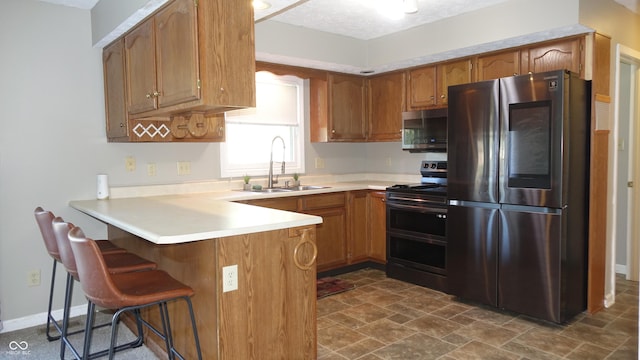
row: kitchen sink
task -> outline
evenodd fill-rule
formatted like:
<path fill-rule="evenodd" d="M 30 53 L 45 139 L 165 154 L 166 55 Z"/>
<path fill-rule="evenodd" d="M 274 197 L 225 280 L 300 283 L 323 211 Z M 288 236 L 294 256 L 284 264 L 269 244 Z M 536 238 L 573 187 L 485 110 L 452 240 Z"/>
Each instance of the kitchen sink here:
<path fill-rule="evenodd" d="M 306 185 L 304 186 L 297 186 L 288 188 L 286 189 L 291 189 L 295 191 L 313 190 L 329 188 L 330 187 L 324 186 L 320 186 Z"/>
<path fill-rule="evenodd" d="M 292 188 L 264 188 L 260 189 L 252 189 L 251 192 L 268 193 L 269 193 L 290 192 L 295 190 Z"/>
<path fill-rule="evenodd" d="M 329 188 L 330 187 L 325 186 L 303 185 L 305 186 L 284 187 L 268 188 L 254 189 L 250 190 L 251 192 L 262 193 L 270 193 L 291 192 L 298 191 L 313 190 Z"/>

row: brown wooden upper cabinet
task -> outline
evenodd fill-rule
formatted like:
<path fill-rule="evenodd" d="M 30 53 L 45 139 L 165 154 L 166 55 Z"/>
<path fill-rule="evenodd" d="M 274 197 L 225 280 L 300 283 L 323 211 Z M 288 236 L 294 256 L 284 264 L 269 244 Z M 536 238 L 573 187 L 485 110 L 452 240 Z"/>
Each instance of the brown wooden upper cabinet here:
<path fill-rule="evenodd" d="M 402 112 L 405 108 L 405 90 L 406 88 L 404 72 L 398 72 L 369 77 L 368 79 L 368 120 L 367 141 L 395 141 L 401 139 L 402 121 Z"/>
<path fill-rule="evenodd" d="M 535 73 L 563 69 L 567 69 L 580 75 L 584 79 L 584 50 L 584 37 L 580 37 L 571 39 L 541 44 L 542 45 L 526 48 L 521 51 L 521 67 L 524 73 L 530 72 Z"/>
<path fill-rule="evenodd" d="M 104 49 L 103 54 L 103 61 L 105 101 L 106 123 L 107 139 L 127 139 L 128 135 L 125 84 L 124 40 L 120 39 Z"/>
<path fill-rule="evenodd" d="M 333 73 L 328 75 L 329 109 L 328 126 L 327 128 L 329 141 L 364 141 L 366 138 L 366 118 L 365 95 L 365 79 L 359 76 Z"/>
<path fill-rule="evenodd" d="M 482 55 L 478 57 L 477 64 L 475 71 L 477 77 L 476 80 L 479 81 L 497 79 L 521 74 L 520 65 L 520 50 L 515 50 L 486 55 Z"/>
<path fill-rule="evenodd" d="M 199 86 L 198 47 L 196 7 L 192 0 L 176 0 L 163 9 L 156 15 L 139 25 L 125 37 L 125 50 L 128 80 L 128 109 L 130 114 L 136 114 L 190 101 L 200 99 Z"/>
<path fill-rule="evenodd" d="M 123 90 L 118 93 L 124 93 L 127 118 L 130 126 L 132 120 L 165 118 L 167 123 L 177 116 L 192 118 L 192 112 L 211 120 L 211 115 L 229 110 L 255 106 L 255 40 L 253 18 L 253 10 L 249 1 L 212 0 L 208 1 L 172 0 L 155 13 L 118 39 L 104 51 L 105 80 L 107 103 L 110 103 L 110 94 L 116 94 L 115 83 L 106 77 L 117 78 L 115 67 L 116 43 L 123 40 L 124 72 Z M 188 137 L 165 136 L 162 141 L 218 141 L 222 138 L 220 126 L 208 126 L 208 134 L 190 131 Z M 116 125 L 109 113 L 112 109 L 107 108 L 109 130 Z M 122 138 L 120 133 L 108 130 L 109 139 Z M 175 124 L 164 124 L 168 127 L 183 129 Z M 205 121 L 193 122 L 202 125 Z"/>
<path fill-rule="evenodd" d="M 407 109 L 412 110 L 430 107 L 447 105 L 448 101 L 447 96 L 448 86 L 472 82 L 472 64 L 471 59 L 462 59 L 436 65 L 417 68 L 408 70 L 407 91 Z"/>

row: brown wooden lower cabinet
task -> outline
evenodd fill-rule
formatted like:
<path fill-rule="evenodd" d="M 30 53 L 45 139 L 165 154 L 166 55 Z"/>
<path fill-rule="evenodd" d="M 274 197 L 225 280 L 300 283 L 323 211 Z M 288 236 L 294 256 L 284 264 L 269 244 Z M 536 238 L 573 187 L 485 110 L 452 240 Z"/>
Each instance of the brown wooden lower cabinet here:
<path fill-rule="evenodd" d="M 348 193 L 348 204 L 347 208 L 348 214 L 348 227 L 349 231 L 348 254 L 348 264 L 362 262 L 368 260 L 368 235 L 367 228 L 368 224 L 367 213 L 367 189 L 360 191 L 353 191 Z"/>
<path fill-rule="evenodd" d="M 358 190 L 354 191 L 274 198 L 243 201 L 248 204 L 282 210 L 300 212 L 323 217 L 323 223 L 317 225 L 317 232 L 316 236 L 318 252 L 317 267 L 318 272 L 328 271 L 348 265 L 371 261 L 386 264 L 386 209 L 384 199 L 385 191 Z"/>
<path fill-rule="evenodd" d="M 368 225 L 368 256 L 373 260 L 385 264 L 386 262 L 386 206 L 385 191 L 370 191 L 367 198 L 368 204 L 368 217 L 367 221 Z"/>
<path fill-rule="evenodd" d="M 109 226 L 109 239 L 130 251 L 157 263 L 160 269 L 195 289 L 195 294 L 192 298 L 202 351 L 203 359 L 316 359 L 317 353 L 316 298 L 316 268 L 314 258 L 315 226 L 286 229 L 177 244 L 158 245 L 135 236 L 113 226 Z M 170 317 L 176 348 L 188 359 L 197 358 L 186 305 L 180 301 L 169 304 Z M 238 290 L 223 293 L 221 277 L 222 267 L 238 264 Z M 145 341 L 148 347 L 162 357 L 166 357 L 163 342 L 152 333 L 146 335 Z M 157 308 L 142 314 L 155 325 L 160 326 Z"/>

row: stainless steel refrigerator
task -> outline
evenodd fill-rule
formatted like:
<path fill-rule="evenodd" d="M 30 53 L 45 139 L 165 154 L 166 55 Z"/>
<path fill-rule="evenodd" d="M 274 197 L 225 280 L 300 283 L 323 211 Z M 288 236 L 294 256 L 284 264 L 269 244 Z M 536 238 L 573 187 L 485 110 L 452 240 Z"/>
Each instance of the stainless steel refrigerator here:
<path fill-rule="evenodd" d="M 447 258 L 448 289 L 451 294 L 503 309 L 558 323 L 563 323 L 586 308 L 586 267 L 587 233 L 590 82 L 579 79 L 577 75 L 564 71 L 553 71 L 460 85 L 449 87 L 448 132 L 448 185 Z"/>

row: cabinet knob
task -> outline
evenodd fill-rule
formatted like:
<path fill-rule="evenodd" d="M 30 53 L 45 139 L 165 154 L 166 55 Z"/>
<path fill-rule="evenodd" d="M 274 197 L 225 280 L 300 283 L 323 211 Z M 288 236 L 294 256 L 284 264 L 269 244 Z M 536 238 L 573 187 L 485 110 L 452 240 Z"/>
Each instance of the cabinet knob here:
<path fill-rule="evenodd" d="M 441 99 L 445 99 L 446 96 L 443 94 L 439 97 L 441 97 Z"/>
<path fill-rule="evenodd" d="M 157 97 L 161 94 L 157 91 L 154 91 L 152 95 L 154 96 L 152 97 Z"/>
<path fill-rule="evenodd" d="M 332 129 L 331 132 L 333 134 L 335 134 L 336 133 L 335 129 Z"/>
<path fill-rule="evenodd" d="M 121 128 L 125 127 L 124 123 L 120 123 L 120 126 Z"/>
<path fill-rule="evenodd" d="M 221 136 L 224 132 L 224 128 L 225 127 L 221 126 L 218 129 L 218 135 Z"/>
<path fill-rule="evenodd" d="M 148 99 L 150 99 L 152 96 L 152 94 L 150 93 L 148 93 L 144 96 Z"/>

